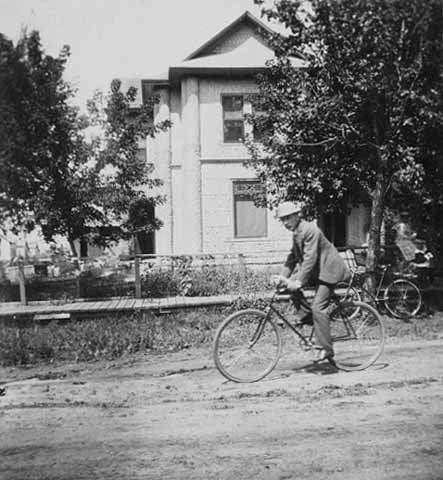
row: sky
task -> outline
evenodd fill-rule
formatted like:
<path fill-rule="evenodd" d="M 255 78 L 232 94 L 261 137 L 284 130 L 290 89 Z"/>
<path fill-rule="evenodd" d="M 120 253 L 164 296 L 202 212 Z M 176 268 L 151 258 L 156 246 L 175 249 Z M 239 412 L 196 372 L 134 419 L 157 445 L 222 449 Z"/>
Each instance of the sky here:
<path fill-rule="evenodd" d="M 70 45 L 71 55 L 65 71 L 65 79 L 78 90 L 75 101 L 83 110 L 87 99 L 91 98 L 95 88 L 106 91 L 112 79 L 133 77 L 148 78 L 153 75 L 167 71 L 168 67 L 179 62 L 247 10 L 260 18 L 260 9 L 250 0 L 0 0 L 0 32 L 16 43 L 23 29 L 40 31 L 43 50 L 50 55 L 57 56 L 64 45 Z"/>

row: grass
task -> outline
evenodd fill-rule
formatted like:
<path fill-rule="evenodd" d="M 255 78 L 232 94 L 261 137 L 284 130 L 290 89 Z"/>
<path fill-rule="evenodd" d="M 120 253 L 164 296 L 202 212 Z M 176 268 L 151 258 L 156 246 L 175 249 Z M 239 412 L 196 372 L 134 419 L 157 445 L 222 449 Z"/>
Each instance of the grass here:
<path fill-rule="evenodd" d="M 151 312 L 128 314 L 112 315 L 102 318 L 72 320 L 64 323 L 56 321 L 43 325 L 26 324 L 14 322 L 0 324 L 0 366 L 22 366 L 63 361 L 74 362 L 104 360 L 112 360 L 138 353 L 148 352 L 153 354 L 175 351 L 193 347 L 210 346 L 217 326 L 232 310 L 244 305 L 235 305 L 229 308 L 220 307 L 188 309 L 160 315 Z M 443 312 L 439 311 L 415 319 L 408 323 L 401 320 L 385 317 L 387 338 L 406 339 L 432 339 L 443 338 Z"/>
<path fill-rule="evenodd" d="M 91 361 L 103 359 L 110 360 L 141 352 L 164 352 L 177 350 L 211 342 L 214 329 L 223 316 L 218 309 L 200 309 L 185 312 L 157 315 L 149 312 L 126 315 L 110 315 L 104 318 L 76 320 L 65 322 L 53 321 L 45 325 L 27 323 L 18 325 L 16 321 L 0 324 L 0 366 L 20 366 L 57 361 Z"/>

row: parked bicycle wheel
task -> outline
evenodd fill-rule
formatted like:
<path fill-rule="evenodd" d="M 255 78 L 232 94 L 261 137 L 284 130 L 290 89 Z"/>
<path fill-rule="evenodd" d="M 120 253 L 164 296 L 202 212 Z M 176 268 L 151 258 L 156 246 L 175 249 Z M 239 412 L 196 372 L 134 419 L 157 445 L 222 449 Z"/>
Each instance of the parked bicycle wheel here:
<path fill-rule="evenodd" d="M 389 313 L 395 317 L 404 319 L 412 317 L 418 313 L 422 305 L 422 297 L 419 288 L 412 282 L 406 279 L 397 279 L 387 286 L 384 292 L 384 304 Z"/>
<path fill-rule="evenodd" d="M 339 304 L 331 314 L 331 320 L 330 324 L 335 356 L 334 357 L 334 363 L 340 369 L 348 371 L 358 370 L 362 370 L 373 364 L 380 356 L 384 347 L 384 327 L 380 316 L 376 310 L 368 304 L 361 302 L 345 302 Z"/>
<path fill-rule="evenodd" d="M 258 310 L 248 309 L 233 313 L 222 323 L 215 334 L 213 352 L 215 364 L 220 373 L 228 379 L 237 382 L 255 382 L 269 374 L 275 367 L 281 354 L 282 344 L 280 333 L 276 325 L 265 313 Z"/>

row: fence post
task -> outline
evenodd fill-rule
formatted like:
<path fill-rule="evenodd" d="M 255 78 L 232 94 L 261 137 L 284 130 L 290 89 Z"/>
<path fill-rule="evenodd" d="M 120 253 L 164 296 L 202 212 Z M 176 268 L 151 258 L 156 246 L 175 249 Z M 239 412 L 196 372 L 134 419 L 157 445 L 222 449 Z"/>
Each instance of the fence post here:
<path fill-rule="evenodd" d="M 135 298 L 142 298 L 141 291 L 141 286 L 140 265 L 140 259 L 136 254 L 134 257 L 134 263 L 135 283 Z"/>
<path fill-rule="evenodd" d="M 81 298 L 82 296 L 81 279 L 81 275 L 79 271 L 76 277 L 76 298 Z"/>
<path fill-rule="evenodd" d="M 244 254 L 240 253 L 238 255 L 238 264 L 240 276 L 240 289 L 243 294 L 246 269 Z"/>
<path fill-rule="evenodd" d="M 27 304 L 26 293 L 25 281 L 24 268 L 24 262 L 21 256 L 18 260 L 18 278 L 19 282 L 20 300 L 22 305 L 26 305 Z"/>

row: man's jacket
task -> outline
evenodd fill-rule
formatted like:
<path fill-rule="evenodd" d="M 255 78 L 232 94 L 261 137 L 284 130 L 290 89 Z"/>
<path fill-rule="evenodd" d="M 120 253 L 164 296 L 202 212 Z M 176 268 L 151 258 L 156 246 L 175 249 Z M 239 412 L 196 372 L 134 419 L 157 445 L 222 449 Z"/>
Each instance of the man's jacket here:
<path fill-rule="evenodd" d="M 296 229 L 293 234 L 293 245 L 284 265 L 292 271 L 298 263 L 299 268 L 294 277 L 300 281 L 303 287 L 311 280 L 319 280 L 326 283 L 335 284 L 341 281 L 347 281 L 350 277 L 350 273 L 343 259 L 335 247 L 325 236 L 315 222 L 309 222 L 302 220 Z"/>

